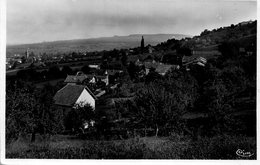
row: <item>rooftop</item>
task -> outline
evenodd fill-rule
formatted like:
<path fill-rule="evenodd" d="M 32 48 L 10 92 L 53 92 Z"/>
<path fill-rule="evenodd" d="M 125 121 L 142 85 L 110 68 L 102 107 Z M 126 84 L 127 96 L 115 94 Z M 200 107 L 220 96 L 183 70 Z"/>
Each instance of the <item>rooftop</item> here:
<path fill-rule="evenodd" d="M 78 85 L 68 84 L 65 86 L 56 93 L 54 97 L 55 104 L 59 105 L 68 106 L 73 106 L 81 94 L 84 89 L 86 89 L 94 99 L 96 99 L 95 95 L 90 91 L 88 87 L 83 85 Z"/>
<path fill-rule="evenodd" d="M 87 78 L 89 78 L 85 75 L 67 75 L 66 79 L 63 81 L 66 83 L 81 83 Z"/>
<path fill-rule="evenodd" d="M 156 62 L 144 62 L 145 68 L 149 69 L 154 68 L 156 72 L 163 75 L 168 71 L 176 65 L 169 65 Z"/>

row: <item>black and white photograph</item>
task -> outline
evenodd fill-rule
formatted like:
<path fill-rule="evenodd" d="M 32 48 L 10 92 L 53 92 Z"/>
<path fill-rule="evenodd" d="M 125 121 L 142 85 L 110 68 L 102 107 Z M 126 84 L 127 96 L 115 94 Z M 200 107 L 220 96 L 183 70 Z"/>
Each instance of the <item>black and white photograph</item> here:
<path fill-rule="evenodd" d="M 248 160 L 252 163 L 257 162 L 257 96 L 257 53 L 257 0 L 251 0 L 4 0 L 1 12 L 1 53 L 1 84 L 1 128 L 1 163 L 15 160 L 18 164 L 25 160 L 85 160 L 196 160 Z"/>

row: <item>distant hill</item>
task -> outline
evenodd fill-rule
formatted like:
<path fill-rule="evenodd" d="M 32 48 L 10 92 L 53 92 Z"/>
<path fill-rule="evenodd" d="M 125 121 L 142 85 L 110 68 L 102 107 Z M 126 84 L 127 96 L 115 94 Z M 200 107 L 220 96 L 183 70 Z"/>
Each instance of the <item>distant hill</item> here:
<path fill-rule="evenodd" d="M 104 37 L 98 38 L 83 39 L 69 40 L 46 42 L 29 44 L 15 45 L 7 45 L 7 57 L 16 54 L 24 54 L 28 48 L 36 54 L 40 53 L 44 53 L 44 52 L 48 54 L 53 53 L 53 54 L 58 53 L 78 52 L 78 51 L 82 52 L 89 51 L 87 52 L 95 51 L 110 50 L 115 48 L 118 49 L 124 49 L 136 47 L 140 45 L 141 36 L 144 36 L 145 44 L 155 45 L 173 38 L 179 39 L 191 36 L 180 34 L 131 34 L 133 35 L 123 36 Z"/>
<path fill-rule="evenodd" d="M 156 46 L 156 50 L 160 50 L 169 51 L 176 50 L 176 48 L 180 46 L 180 47 L 189 48 L 193 50 L 215 51 L 218 50 L 218 46 L 224 42 L 236 42 L 240 43 L 241 47 L 245 47 L 244 48 L 248 47 L 256 42 L 257 26 L 257 22 L 256 20 L 254 21 L 246 21 L 236 24 L 237 25 L 231 24 L 230 26 L 222 27 L 210 30 L 204 30 L 200 35 L 192 37 L 193 38 L 188 38 L 181 40 L 180 41 L 180 42 L 173 39 L 167 41 Z"/>
<path fill-rule="evenodd" d="M 229 26 L 225 27 L 221 27 L 217 29 L 214 29 L 210 31 L 209 30 L 205 30 L 198 36 L 193 37 L 188 43 L 191 47 L 199 48 L 203 47 L 207 47 L 213 45 L 217 45 L 224 42 L 238 41 L 247 40 L 243 43 L 245 44 L 249 44 L 248 42 L 252 40 L 252 39 L 256 39 L 257 23 L 256 21 L 247 21 L 236 24 L 237 25 L 232 24 Z"/>

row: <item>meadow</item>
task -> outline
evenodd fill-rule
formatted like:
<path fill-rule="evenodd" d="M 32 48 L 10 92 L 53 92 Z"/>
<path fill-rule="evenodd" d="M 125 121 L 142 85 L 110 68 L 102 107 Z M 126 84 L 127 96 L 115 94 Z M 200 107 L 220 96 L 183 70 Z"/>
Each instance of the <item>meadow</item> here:
<path fill-rule="evenodd" d="M 20 138 L 16 141 L 11 143 L 6 146 L 6 158 L 19 158 L 23 159 L 26 158 L 55 159 L 256 159 L 256 140 L 253 138 L 238 136 L 221 135 L 210 138 L 202 138 L 195 140 L 185 136 L 181 136 L 173 133 L 170 137 L 139 137 L 122 140 L 94 140 L 80 139 L 74 136 L 64 135 L 58 135 L 46 137 L 43 140 L 42 136 L 37 136 L 36 141 L 32 143 L 26 138 Z M 246 158 L 240 157 L 235 153 L 239 149 L 255 154 L 253 156 Z"/>

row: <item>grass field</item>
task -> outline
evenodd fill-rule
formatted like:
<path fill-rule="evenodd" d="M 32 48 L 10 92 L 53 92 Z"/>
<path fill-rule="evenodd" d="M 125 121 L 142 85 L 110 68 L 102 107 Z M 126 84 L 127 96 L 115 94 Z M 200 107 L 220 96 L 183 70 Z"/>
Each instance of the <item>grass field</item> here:
<path fill-rule="evenodd" d="M 6 146 L 6 158 L 30 158 L 53 159 L 242 159 L 236 155 L 236 149 L 242 149 L 255 154 L 249 158 L 241 158 L 243 159 L 256 159 L 256 142 L 254 138 L 242 137 L 234 137 L 225 135 L 211 138 L 203 138 L 196 141 L 193 141 L 189 138 L 183 136 L 175 135 L 168 137 L 149 137 L 133 138 L 125 140 L 98 141 L 77 139 L 73 136 L 58 135 L 54 136 L 51 136 L 44 141 L 39 135 L 35 143 L 30 143 L 28 138 L 20 138 L 16 141 Z"/>

